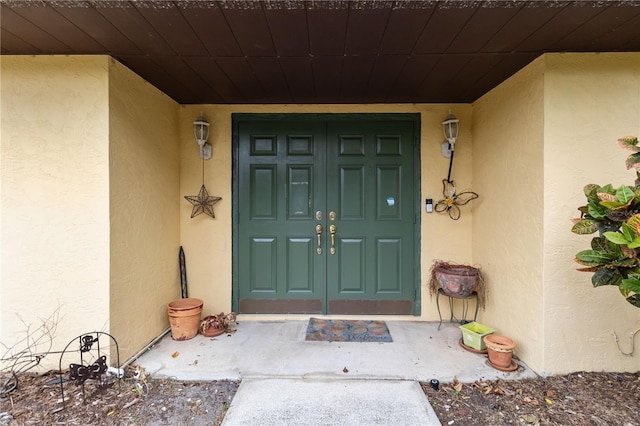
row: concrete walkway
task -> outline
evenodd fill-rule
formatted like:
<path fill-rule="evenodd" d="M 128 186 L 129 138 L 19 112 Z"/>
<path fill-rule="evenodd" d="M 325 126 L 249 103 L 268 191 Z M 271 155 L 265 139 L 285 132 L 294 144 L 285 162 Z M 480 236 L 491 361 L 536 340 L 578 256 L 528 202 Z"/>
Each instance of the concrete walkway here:
<path fill-rule="evenodd" d="M 304 341 L 307 321 L 276 322 L 242 322 L 236 326 L 237 332 L 230 336 L 224 335 L 214 338 L 206 338 L 200 335 L 190 340 L 178 342 L 167 336 L 135 362 L 156 377 L 169 377 L 181 380 L 243 380 L 225 418 L 224 425 L 431 425 L 440 423 L 417 383 L 436 379 L 444 383 L 452 381 L 454 377 L 463 382 L 531 377 L 536 375 L 521 361 L 519 370 L 509 373 L 499 371 L 487 365 L 486 356 L 467 351 L 459 345 L 461 334 L 457 323 L 443 323 L 441 330 L 437 330 L 438 323 L 387 321 L 393 343 L 310 342 Z"/>

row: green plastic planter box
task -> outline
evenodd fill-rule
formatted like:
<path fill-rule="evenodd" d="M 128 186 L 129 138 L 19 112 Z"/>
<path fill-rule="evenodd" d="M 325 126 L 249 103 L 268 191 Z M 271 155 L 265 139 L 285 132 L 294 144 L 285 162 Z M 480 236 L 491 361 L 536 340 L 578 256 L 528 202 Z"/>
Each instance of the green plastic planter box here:
<path fill-rule="evenodd" d="M 486 346 L 483 340 L 484 336 L 491 334 L 495 332 L 495 330 L 489 327 L 476 322 L 472 322 L 459 326 L 462 332 L 463 340 L 464 345 L 480 351 L 486 350 Z"/>

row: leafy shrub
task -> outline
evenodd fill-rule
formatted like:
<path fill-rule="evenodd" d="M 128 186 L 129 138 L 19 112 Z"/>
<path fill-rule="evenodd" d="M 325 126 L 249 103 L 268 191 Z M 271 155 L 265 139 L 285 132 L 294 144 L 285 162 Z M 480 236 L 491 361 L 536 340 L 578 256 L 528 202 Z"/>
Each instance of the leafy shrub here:
<path fill-rule="evenodd" d="M 582 216 L 574 221 L 572 232 L 578 234 L 592 234 L 598 232 L 598 235 L 592 238 L 590 249 L 579 251 L 574 260 L 584 266 L 579 271 L 593 272 L 592 283 L 594 287 L 609 285 L 618 286 L 621 294 L 630 303 L 640 309 L 640 147 L 636 136 L 629 136 L 618 139 L 619 146 L 634 152 L 626 159 L 627 169 L 636 169 L 636 179 L 633 186 L 620 185 L 617 189 L 610 184 L 603 186 L 591 183 L 583 188 L 588 203 L 578 208 Z"/>

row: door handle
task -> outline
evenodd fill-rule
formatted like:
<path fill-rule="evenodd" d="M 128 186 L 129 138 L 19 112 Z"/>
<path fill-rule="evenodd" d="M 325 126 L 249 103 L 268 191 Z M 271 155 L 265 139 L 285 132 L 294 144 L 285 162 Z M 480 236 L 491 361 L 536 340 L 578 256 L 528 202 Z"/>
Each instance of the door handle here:
<path fill-rule="evenodd" d="M 333 255 L 335 255 L 336 251 L 335 246 L 335 235 L 337 231 L 337 228 L 335 224 L 330 225 L 331 243 L 330 253 Z"/>
<path fill-rule="evenodd" d="M 317 224 L 315 228 L 315 229 L 317 236 L 317 254 L 320 255 L 322 254 L 321 240 L 321 236 L 323 231 L 323 228 L 321 224 Z"/>

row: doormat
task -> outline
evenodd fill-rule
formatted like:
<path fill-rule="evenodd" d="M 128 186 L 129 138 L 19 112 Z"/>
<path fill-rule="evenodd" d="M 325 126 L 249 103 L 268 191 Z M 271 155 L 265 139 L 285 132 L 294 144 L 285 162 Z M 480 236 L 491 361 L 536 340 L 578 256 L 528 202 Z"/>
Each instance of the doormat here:
<path fill-rule="evenodd" d="M 345 342 L 391 342 L 393 341 L 385 321 L 344 320 L 328 320 L 324 319 L 310 318 L 307 329 L 305 340 L 310 341 Z"/>

